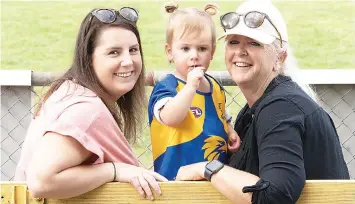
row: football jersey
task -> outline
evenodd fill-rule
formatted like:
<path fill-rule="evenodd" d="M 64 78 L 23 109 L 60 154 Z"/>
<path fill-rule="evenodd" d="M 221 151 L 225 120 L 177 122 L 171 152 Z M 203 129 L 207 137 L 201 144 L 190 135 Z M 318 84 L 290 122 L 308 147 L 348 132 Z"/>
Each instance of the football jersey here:
<path fill-rule="evenodd" d="M 226 163 L 227 155 L 227 140 L 228 142 L 225 103 L 226 100 L 224 90 L 214 78 L 206 74 L 204 75 L 210 84 L 211 93 L 196 92 L 189 110 L 184 120 L 179 125 L 172 127 L 162 124 L 154 115 L 154 107 L 157 102 L 165 98 L 171 98 L 177 95 L 178 92 L 182 90 L 186 83 L 173 75 L 169 74 L 163 80 L 156 84 L 153 90 L 149 101 L 148 112 L 154 164 L 154 170 L 168 179 L 173 180 L 177 173 L 178 169 L 182 166 L 198 162 L 209 161 L 216 159 Z"/>

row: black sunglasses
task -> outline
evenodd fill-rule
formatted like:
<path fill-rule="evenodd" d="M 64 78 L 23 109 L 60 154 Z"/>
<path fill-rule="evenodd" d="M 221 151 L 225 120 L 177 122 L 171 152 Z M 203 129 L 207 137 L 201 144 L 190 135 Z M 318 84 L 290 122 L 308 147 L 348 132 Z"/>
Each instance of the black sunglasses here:
<path fill-rule="evenodd" d="M 239 22 L 240 20 L 240 16 L 244 16 L 244 24 L 250 28 L 256 28 L 260 27 L 263 23 L 266 18 L 274 28 L 276 31 L 280 39 L 281 49 L 282 47 L 282 41 L 283 41 L 280 33 L 269 17 L 265 14 L 257 11 L 251 11 L 244 15 L 233 12 L 230 12 L 225 14 L 220 17 L 220 22 L 225 32 L 227 28 L 228 29 L 231 29 L 235 27 Z"/>

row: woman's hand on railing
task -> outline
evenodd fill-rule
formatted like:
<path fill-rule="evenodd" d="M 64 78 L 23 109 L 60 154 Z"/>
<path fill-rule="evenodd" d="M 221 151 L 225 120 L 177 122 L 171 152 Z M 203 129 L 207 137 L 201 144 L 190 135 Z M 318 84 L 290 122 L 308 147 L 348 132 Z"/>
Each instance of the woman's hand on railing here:
<path fill-rule="evenodd" d="M 166 178 L 155 172 L 144 168 L 131 165 L 122 163 L 115 163 L 116 169 L 116 181 L 121 182 L 125 182 L 130 183 L 135 187 L 137 191 L 142 197 L 147 199 L 154 200 L 153 194 L 151 190 L 152 187 L 158 195 L 162 194 L 159 184 L 158 186 L 158 181 L 164 182 L 168 181 Z"/>

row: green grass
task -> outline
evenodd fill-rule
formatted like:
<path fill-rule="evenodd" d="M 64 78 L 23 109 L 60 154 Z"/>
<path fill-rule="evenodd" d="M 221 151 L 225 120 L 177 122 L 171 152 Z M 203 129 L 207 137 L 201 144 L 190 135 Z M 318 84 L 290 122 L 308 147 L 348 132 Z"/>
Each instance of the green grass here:
<path fill-rule="evenodd" d="M 7 1 L 1 3 L 1 69 L 13 70 L 24 69 L 39 71 L 64 71 L 70 66 L 76 36 L 81 22 L 84 17 L 93 7 L 108 7 L 119 8 L 123 6 L 129 6 L 137 8 L 140 12 L 140 19 L 138 24 L 143 44 L 145 62 L 147 70 L 163 70 L 172 69 L 168 64 L 164 53 L 165 31 L 165 26 L 168 15 L 164 13 L 163 2 L 159 1 L 101 1 L 97 2 L 91 1 L 80 1 L 76 2 L 66 1 Z M 355 68 L 355 41 L 352 39 L 355 33 L 355 20 L 354 16 L 355 2 L 345 1 L 278 1 L 274 2 L 284 16 L 288 27 L 289 41 L 299 65 L 302 68 L 321 68 L 326 69 L 335 68 L 340 69 Z M 139 160 L 147 167 L 150 167 L 152 158 L 150 151 L 145 148 L 150 141 L 149 130 L 146 126 L 139 136 L 141 136 L 134 148 L 137 155 L 144 153 Z M 217 45 L 217 49 L 212 63 L 209 70 L 225 70 L 224 59 L 223 42 L 219 41 Z M 217 1 L 221 13 L 235 10 L 238 1 Z M 179 3 L 181 8 L 191 6 L 201 8 L 207 3 L 212 1 L 206 1 L 188 2 L 184 1 Z M 235 116 L 241 108 L 233 102 L 229 107 L 230 114 Z M 238 92 L 238 87 L 227 87 L 232 96 L 227 97 L 228 104 Z M 215 15 L 214 19 L 216 23 L 218 36 L 224 32 L 219 25 L 219 17 Z M 241 104 L 245 101 L 241 94 L 233 99 Z M 152 91 L 148 87 L 148 94 Z"/>
<path fill-rule="evenodd" d="M 2 17 L 1 34 L 2 42 L 1 69 L 29 69 L 39 71 L 63 71 L 69 66 L 71 62 L 75 38 L 81 21 L 88 11 L 95 7 L 113 7 L 130 6 L 138 8 L 140 12 L 139 28 L 141 33 L 146 66 L 148 70 L 159 69 L 171 69 L 168 65 L 164 52 L 165 25 L 167 17 L 163 9 L 163 2 L 153 1 L 132 1 L 101 1 L 97 2 L 91 1 L 80 1 L 76 2 L 64 1 L 53 1 L 49 2 L 41 1 L 8 1 L 2 2 L 1 19 Z M 275 3 L 283 14 L 288 25 L 289 37 L 290 42 L 300 66 L 304 68 L 355 68 L 355 41 L 351 38 L 355 33 L 355 20 L 353 13 L 355 9 L 355 3 L 347 1 L 302 1 L 298 2 L 292 1 L 279 1 Z M 216 55 L 209 70 L 224 70 L 223 42 L 218 42 Z M 232 1 L 218 3 L 221 13 L 235 10 L 237 3 Z M 202 8 L 208 1 L 188 2 L 180 2 L 180 7 L 195 6 Z M 217 25 L 218 36 L 222 33 L 217 16 L 213 17 Z"/>

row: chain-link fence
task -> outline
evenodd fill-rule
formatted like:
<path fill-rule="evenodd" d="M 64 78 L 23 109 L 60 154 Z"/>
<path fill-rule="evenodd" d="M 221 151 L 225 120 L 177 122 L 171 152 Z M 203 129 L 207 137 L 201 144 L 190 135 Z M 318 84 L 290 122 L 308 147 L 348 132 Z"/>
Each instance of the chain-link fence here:
<path fill-rule="evenodd" d="M 8 181 L 13 179 L 15 171 L 16 165 L 19 159 L 23 142 L 35 107 L 39 99 L 42 88 L 38 87 L 12 86 L 1 86 L 1 177 L 0 181 Z M 355 84 L 344 85 L 335 84 L 333 85 L 314 85 L 319 97 L 321 105 L 331 116 L 336 126 L 342 146 L 343 153 L 351 175 L 353 180 L 355 177 Z M 140 165 L 146 168 L 152 168 L 152 153 L 151 149 L 148 124 L 146 124 L 139 133 L 137 142 L 133 147 L 139 159 Z M 245 99 L 236 86 L 226 87 L 227 93 L 227 102 L 228 110 L 232 116 L 236 116 L 245 103 Z M 147 92 L 150 93 L 152 87 L 147 87 Z M 223 85 L 230 85 L 223 81 L 222 82 Z"/>

